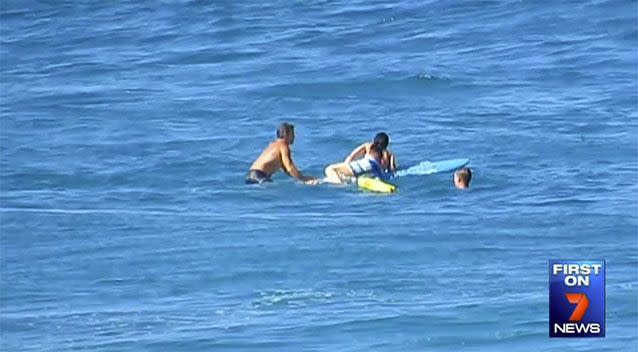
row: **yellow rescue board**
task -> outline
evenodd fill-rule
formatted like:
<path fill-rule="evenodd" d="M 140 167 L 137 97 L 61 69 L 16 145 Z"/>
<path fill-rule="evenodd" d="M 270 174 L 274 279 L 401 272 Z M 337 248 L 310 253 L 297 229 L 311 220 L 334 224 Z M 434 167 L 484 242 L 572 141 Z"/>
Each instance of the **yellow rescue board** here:
<path fill-rule="evenodd" d="M 364 177 L 357 177 L 357 186 L 362 189 L 369 191 L 384 193 L 392 193 L 396 191 L 396 186 L 389 183 L 376 178 Z"/>

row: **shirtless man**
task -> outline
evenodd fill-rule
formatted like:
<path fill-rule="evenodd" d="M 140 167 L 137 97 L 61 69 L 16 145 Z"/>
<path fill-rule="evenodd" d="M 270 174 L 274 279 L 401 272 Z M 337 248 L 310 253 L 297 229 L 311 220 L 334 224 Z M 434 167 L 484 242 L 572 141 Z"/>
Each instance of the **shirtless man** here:
<path fill-rule="evenodd" d="M 268 146 L 251 166 L 246 179 L 246 184 L 251 184 L 268 182 L 272 182 L 271 177 L 277 170 L 282 169 L 287 174 L 299 181 L 313 185 L 318 183 L 317 178 L 302 175 L 295 165 L 291 157 L 290 145 L 294 143 L 295 138 L 293 125 L 288 123 L 282 123 L 277 130 L 277 139 Z"/>

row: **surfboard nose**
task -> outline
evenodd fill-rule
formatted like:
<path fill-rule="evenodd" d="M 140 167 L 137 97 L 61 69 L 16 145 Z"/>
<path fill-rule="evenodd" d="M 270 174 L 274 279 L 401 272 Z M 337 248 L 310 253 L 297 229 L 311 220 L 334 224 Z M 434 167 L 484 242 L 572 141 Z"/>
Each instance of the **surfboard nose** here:
<path fill-rule="evenodd" d="M 392 193 L 396 191 L 396 186 L 394 185 L 376 178 L 366 177 L 365 176 L 357 178 L 357 184 L 359 188 L 370 191 L 374 192 L 385 193 Z"/>

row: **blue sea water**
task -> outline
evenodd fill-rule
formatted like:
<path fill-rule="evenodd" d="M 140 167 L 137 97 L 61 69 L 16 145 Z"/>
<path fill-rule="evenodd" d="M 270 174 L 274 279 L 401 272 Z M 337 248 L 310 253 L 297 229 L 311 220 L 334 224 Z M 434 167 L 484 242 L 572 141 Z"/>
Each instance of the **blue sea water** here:
<path fill-rule="evenodd" d="M 638 350 L 638 5 L 636 1 L 319 1 L 5 1 L 0 2 L 0 351 L 623 351 Z M 449 174 L 397 178 L 398 193 L 383 197 L 347 187 L 301 185 L 279 173 L 269 186 L 246 186 L 242 180 L 252 161 L 274 137 L 279 122 L 294 122 L 297 133 L 293 157 L 304 173 L 319 176 L 327 164 L 341 160 L 356 146 L 384 129 L 400 164 L 468 157 L 475 175 L 468 191 L 454 190 Z M 607 263 L 607 337 L 600 339 L 548 339 L 548 264 L 549 259 L 605 259 Z"/>

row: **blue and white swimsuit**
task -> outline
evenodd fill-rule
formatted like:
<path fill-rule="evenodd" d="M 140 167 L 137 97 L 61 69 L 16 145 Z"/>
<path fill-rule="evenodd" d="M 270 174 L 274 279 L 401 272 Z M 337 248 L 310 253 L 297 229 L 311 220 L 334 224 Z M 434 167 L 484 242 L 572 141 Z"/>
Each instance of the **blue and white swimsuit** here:
<path fill-rule="evenodd" d="M 360 176 L 364 174 L 370 173 L 374 176 L 385 180 L 388 176 L 383 170 L 381 166 L 376 159 L 369 157 L 365 157 L 351 162 L 348 165 L 348 166 L 356 177 Z"/>

